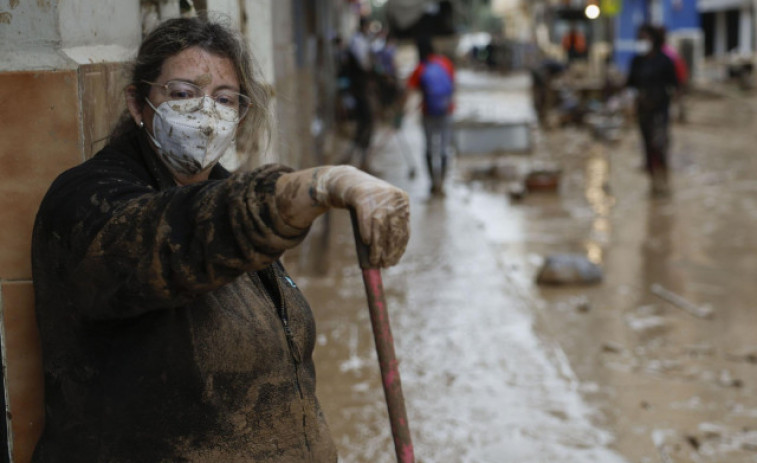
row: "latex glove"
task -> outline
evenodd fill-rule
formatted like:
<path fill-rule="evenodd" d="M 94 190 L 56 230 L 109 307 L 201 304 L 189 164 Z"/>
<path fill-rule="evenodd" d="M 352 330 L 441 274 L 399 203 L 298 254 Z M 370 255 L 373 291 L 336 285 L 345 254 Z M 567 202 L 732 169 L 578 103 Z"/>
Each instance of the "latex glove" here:
<path fill-rule="evenodd" d="M 369 247 L 369 260 L 372 266 L 387 267 L 396 264 L 404 253 L 409 237 L 409 198 L 405 192 L 389 183 L 372 176 L 352 166 L 333 166 L 315 169 L 310 191 L 311 198 L 321 206 L 355 209 L 360 235 L 364 244 Z"/>

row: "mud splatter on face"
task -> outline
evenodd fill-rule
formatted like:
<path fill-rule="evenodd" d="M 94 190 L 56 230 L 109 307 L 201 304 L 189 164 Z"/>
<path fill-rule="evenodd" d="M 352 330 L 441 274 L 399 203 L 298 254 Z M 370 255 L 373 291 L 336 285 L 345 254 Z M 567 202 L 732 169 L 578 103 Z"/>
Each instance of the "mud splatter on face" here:
<path fill-rule="evenodd" d="M 195 79 L 195 84 L 200 87 L 203 87 L 208 85 L 212 82 L 213 78 L 211 74 L 207 73 L 206 73 L 199 76 Z"/>

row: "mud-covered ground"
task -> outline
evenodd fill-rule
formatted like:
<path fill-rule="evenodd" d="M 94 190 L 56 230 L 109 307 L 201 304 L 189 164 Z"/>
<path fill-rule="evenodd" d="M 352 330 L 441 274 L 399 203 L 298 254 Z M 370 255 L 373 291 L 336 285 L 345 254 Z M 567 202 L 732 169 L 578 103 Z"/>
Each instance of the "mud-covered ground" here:
<path fill-rule="evenodd" d="M 631 124 L 614 144 L 598 141 L 585 129 L 571 128 L 536 131 L 531 155 L 485 157 L 458 155 L 443 198 L 432 198 L 420 157 L 421 136 L 416 115 L 408 117 L 399 136 L 379 131 L 372 165 L 377 174 L 408 190 L 412 199 L 412 238 L 400 265 L 382 272 L 418 462 L 757 462 L 757 284 L 753 283 L 757 268 L 757 162 L 754 155 L 757 98 L 730 90 L 725 98 L 694 94 L 687 101 L 689 123 L 673 125 L 671 198 L 652 199 L 642 170 L 638 134 Z M 394 462 L 393 450 L 360 272 L 356 260 L 348 216 L 337 211 L 329 216 L 328 266 L 320 276 L 304 270 L 304 256 L 322 245 L 312 241 L 285 259 L 316 312 L 319 333 L 316 354 L 319 396 L 344 462 Z M 542 287 L 534 278 L 546 255 L 571 252 L 583 254 L 603 267 L 604 281 L 594 286 Z M 559 191 L 529 194 L 517 201 L 508 194 L 508 180 L 513 173 L 543 163 L 561 167 L 563 172 Z M 518 84 L 497 91 L 518 106 L 528 99 L 528 89 Z M 709 318 L 692 313 L 693 307 L 710 311 Z M 402 148 L 411 150 L 411 163 L 402 154 Z"/>

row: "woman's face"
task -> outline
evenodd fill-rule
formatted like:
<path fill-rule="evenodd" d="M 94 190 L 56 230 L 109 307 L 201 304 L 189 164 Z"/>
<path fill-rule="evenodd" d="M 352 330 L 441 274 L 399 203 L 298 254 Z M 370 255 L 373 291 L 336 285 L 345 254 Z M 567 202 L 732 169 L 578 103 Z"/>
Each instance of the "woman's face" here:
<path fill-rule="evenodd" d="M 239 82 L 233 63 L 229 58 L 217 56 L 197 47 L 192 47 L 182 51 L 177 54 L 166 59 L 163 63 L 161 72 L 154 82 L 161 85 L 174 80 L 189 82 L 201 87 L 206 95 L 214 95 L 218 90 L 229 89 L 239 93 L 240 89 Z M 147 104 L 140 106 L 135 98 L 127 98 L 127 103 L 131 114 L 137 124 L 144 123 L 144 129 L 154 134 L 152 124 L 155 111 Z M 157 108 L 168 99 L 163 90 L 157 86 L 150 86 L 148 97 L 153 106 Z M 179 183 L 184 184 L 206 179 L 210 170 L 200 173 L 200 178 L 176 178 Z"/>

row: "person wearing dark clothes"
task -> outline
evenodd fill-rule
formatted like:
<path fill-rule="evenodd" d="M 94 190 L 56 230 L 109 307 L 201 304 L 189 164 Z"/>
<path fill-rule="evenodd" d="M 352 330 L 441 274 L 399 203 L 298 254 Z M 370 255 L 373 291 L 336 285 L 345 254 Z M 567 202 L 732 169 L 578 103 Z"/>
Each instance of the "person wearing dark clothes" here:
<path fill-rule="evenodd" d="M 368 170 L 368 156 L 373 134 L 373 114 L 369 97 L 369 82 L 371 78 L 373 67 L 371 52 L 371 45 L 368 37 L 369 31 L 369 21 L 364 17 L 360 19 L 359 28 L 352 37 L 348 45 L 348 72 L 351 92 L 354 99 L 354 114 L 356 125 L 349 159 L 350 161 L 356 149 L 359 156 L 359 165 L 362 170 Z"/>
<path fill-rule="evenodd" d="M 669 114 L 671 94 L 679 85 L 673 61 L 662 51 L 663 39 L 657 28 L 650 25 L 644 25 L 639 28 L 638 38 L 641 45 L 639 52 L 632 60 L 626 85 L 636 90 L 636 109 L 638 122 L 644 145 L 645 155 L 645 167 L 651 179 L 652 193 L 657 196 L 663 196 L 669 194 L 668 177 Z"/>
<path fill-rule="evenodd" d="M 538 63 L 539 64 L 531 69 L 532 85 L 532 100 L 539 122 L 542 127 L 547 127 L 547 115 L 553 104 L 552 89 L 552 84 L 553 80 L 565 71 L 566 66 L 562 63 L 549 58 L 545 58 Z"/>
<path fill-rule="evenodd" d="M 303 239 L 315 218 L 331 207 L 355 209 L 362 239 L 369 247 L 373 266 L 396 264 L 408 240 L 408 198 L 404 192 L 351 166 L 327 166 L 297 171 L 273 163 L 248 172 L 229 173 L 217 161 L 233 143 L 238 124 L 244 119 L 257 128 L 264 125 L 269 95 L 256 77 L 242 39 L 223 26 L 199 17 L 167 20 L 147 36 L 140 47 L 126 95 L 128 109 L 106 147 L 86 162 L 61 174 L 50 187 L 38 211 L 33 232 L 32 258 L 36 311 L 42 342 L 45 389 L 45 426 L 32 459 L 33 463 L 70 462 L 146 463 L 177 462 L 337 462 L 336 449 L 317 399 L 313 358 L 315 327 L 310 307 L 278 258 Z"/>

